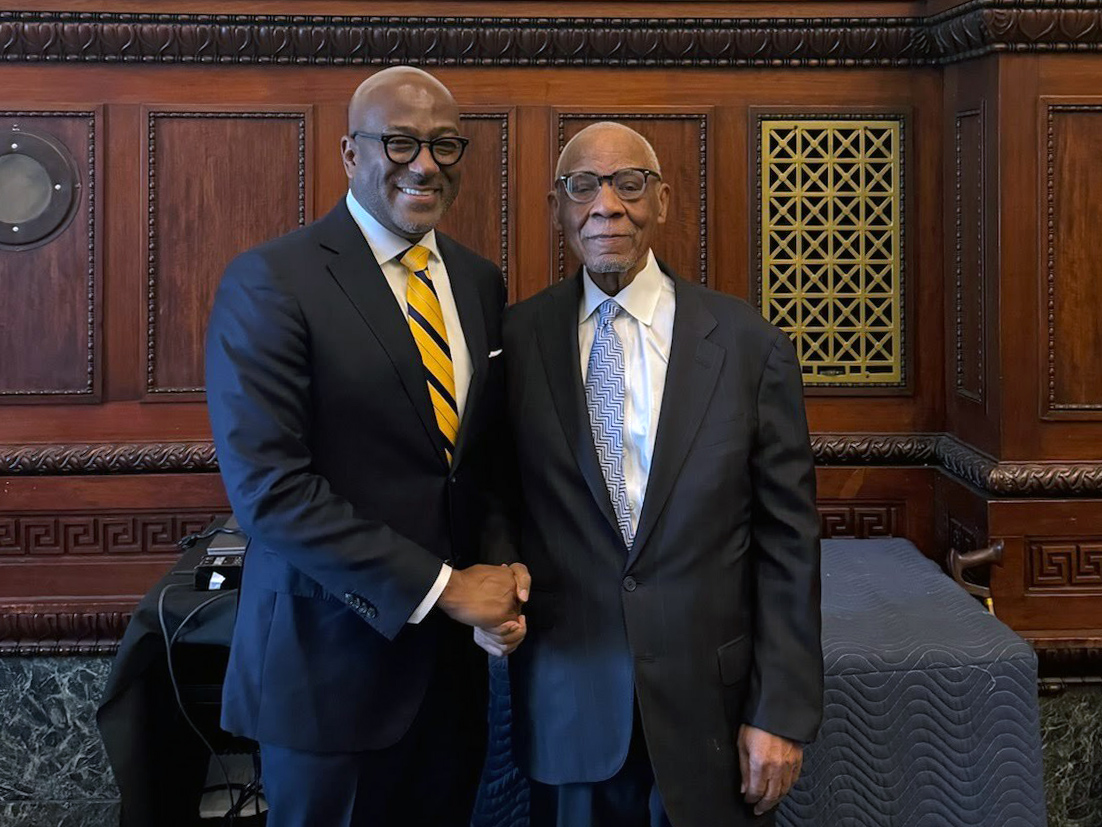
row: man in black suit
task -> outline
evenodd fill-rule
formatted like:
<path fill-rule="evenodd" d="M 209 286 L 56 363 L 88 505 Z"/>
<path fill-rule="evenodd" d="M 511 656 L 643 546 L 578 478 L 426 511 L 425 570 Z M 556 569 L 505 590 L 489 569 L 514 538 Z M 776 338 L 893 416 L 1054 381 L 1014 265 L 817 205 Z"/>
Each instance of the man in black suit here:
<path fill-rule="evenodd" d="M 503 392 L 500 331 L 505 292 L 499 269 L 434 229 L 457 194 L 464 148 L 457 107 L 446 87 L 421 70 L 400 67 L 379 72 L 360 86 L 349 105 L 349 131 L 340 144 L 350 192 L 323 219 L 239 256 L 228 267 L 214 302 L 207 342 L 207 392 L 213 435 L 230 503 L 252 543 L 247 553 L 223 700 L 223 727 L 259 741 L 270 827 L 297 825 L 468 825 L 484 753 L 486 663 L 468 627 L 487 626 L 501 639 L 523 634 L 517 611 L 529 585 L 524 570 L 477 564 L 507 539 L 493 493 Z"/>
<path fill-rule="evenodd" d="M 711 827 L 770 823 L 771 810 L 799 776 L 802 746 L 817 733 L 822 707 L 819 551 L 813 468 L 797 357 L 788 338 L 743 301 L 682 280 L 655 259 L 650 249 L 655 227 L 664 222 L 670 195 L 652 148 L 641 136 L 620 124 L 594 124 L 564 147 L 549 200 L 558 226 L 585 266 L 582 271 L 509 310 L 504 327 L 508 404 L 519 465 L 524 508 L 519 555 L 532 574 L 527 639 L 511 658 L 518 762 L 531 778 L 533 827 L 664 825 Z"/>

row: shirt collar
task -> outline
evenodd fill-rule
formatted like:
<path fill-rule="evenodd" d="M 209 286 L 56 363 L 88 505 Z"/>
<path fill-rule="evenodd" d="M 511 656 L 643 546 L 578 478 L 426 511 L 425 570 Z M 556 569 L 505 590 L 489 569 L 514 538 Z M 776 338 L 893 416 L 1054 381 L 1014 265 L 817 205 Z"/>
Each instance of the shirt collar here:
<path fill-rule="evenodd" d="M 646 265 L 635 277 L 630 284 L 611 297 L 598 287 L 593 281 L 586 268 L 583 268 L 583 295 L 579 313 L 579 324 L 585 322 L 606 299 L 613 298 L 620 307 L 638 321 L 649 327 L 652 323 L 657 305 L 661 294 L 664 275 L 659 267 L 652 251 L 648 249 Z"/>
<path fill-rule="evenodd" d="M 353 219 L 361 231 L 377 262 L 380 266 L 399 257 L 412 246 L 412 242 L 395 234 L 380 224 L 376 218 L 363 207 L 349 190 L 346 196 L 346 203 Z M 442 260 L 436 242 L 435 230 L 431 230 L 416 243 L 428 249 L 431 257 L 438 261 Z"/>

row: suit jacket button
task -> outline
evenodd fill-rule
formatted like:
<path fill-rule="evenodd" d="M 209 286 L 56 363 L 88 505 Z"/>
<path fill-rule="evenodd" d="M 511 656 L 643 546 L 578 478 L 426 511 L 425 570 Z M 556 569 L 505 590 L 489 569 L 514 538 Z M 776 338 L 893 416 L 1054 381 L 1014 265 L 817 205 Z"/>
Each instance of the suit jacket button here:
<path fill-rule="evenodd" d="M 637 582 L 635 578 L 631 576 L 626 576 L 623 581 L 623 587 L 625 591 L 631 592 L 635 591 L 637 587 Z"/>
<path fill-rule="evenodd" d="M 377 614 L 377 609 L 373 606 L 368 606 L 366 609 L 365 614 L 368 618 L 372 619 L 376 618 Z"/>

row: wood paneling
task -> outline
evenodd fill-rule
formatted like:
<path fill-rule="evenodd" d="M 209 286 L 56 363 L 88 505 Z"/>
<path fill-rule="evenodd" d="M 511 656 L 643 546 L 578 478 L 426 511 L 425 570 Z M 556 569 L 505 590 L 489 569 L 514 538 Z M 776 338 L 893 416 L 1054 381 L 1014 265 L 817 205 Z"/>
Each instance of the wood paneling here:
<path fill-rule="evenodd" d="M 511 249 L 511 193 L 515 179 L 512 159 L 513 109 L 477 111 L 465 111 L 461 118 L 461 132 L 471 140 L 462 160 L 462 183 L 459 195 L 440 228 L 500 267 L 508 284 Z M 478 215 L 482 220 L 470 221 L 471 215 Z"/>
<path fill-rule="evenodd" d="M 659 160 L 663 179 L 671 188 L 671 199 L 666 223 L 658 228 L 655 234 L 654 249 L 660 258 L 682 277 L 704 284 L 710 284 L 708 254 L 710 186 L 708 157 L 711 107 L 699 107 L 689 111 L 672 109 L 657 111 L 619 110 L 611 108 L 596 112 L 572 110 L 555 112 L 556 149 L 548 164 L 547 180 L 550 186 L 559 152 L 571 138 L 588 125 L 602 121 L 615 121 L 629 126 L 644 136 L 654 148 Z M 581 263 L 566 246 L 560 232 L 557 236 L 555 256 L 557 279 L 573 274 Z"/>
<path fill-rule="evenodd" d="M 198 106 L 147 109 L 144 116 L 148 128 L 145 159 L 148 223 L 147 393 L 159 395 L 202 392 L 203 386 L 203 344 L 207 318 L 222 271 L 235 253 L 287 232 L 312 218 L 309 172 L 312 145 L 309 107 L 239 110 Z"/>
<path fill-rule="evenodd" d="M 823 537 L 853 537 L 860 538 L 896 536 L 909 538 L 927 556 L 940 561 L 945 555 L 936 547 L 933 529 L 934 485 L 937 472 L 929 468 L 860 467 L 850 468 L 820 466 L 817 472 L 818 500 Z"/>
<path fill-rule="evenodd" d="M 953 272 L 954 390 L 958 396 L 980 405 L 984 404 L 986 363 L 985 262 L 986 196 L 985 189 L 985 154 L 986 112 L 983 104 L 979 107 L 957 112 L 955 116 L 954 145 L 954 181 Z"/>
<path fill-rule="evenodd" d="M 101 109 L 67 112 L 63 106 L 46 110 L 6 105 L 0 112 L 0 136 L 13 135 L 12 129 L 49 136 L 61 144 L 69 153 L 79 187 L 76 191 L 74 213 L 67 227 L 48 243 L 28 249 L 0 252 L 0 306 L 3 316 L 0 325 L 0 402 L 62 400 L 97 402 L 101 361 L 98 352 L 100 322 L 98 307 L 101 292 L 98 240 L 99 214 Z"/>
<path fill-rule="evenodd" d="M 1044 169 L 1046 286 L 1044 310 L 1047 333 L 1045 368 L 1047 375 L 1042 409 L 1047 417 L 1102 419 L 1102 289 L 1102 261 L 1097 254 L 1098 231 L 1102 219 L 1102 97 L 1093 102 L 1057 103 L 1044 99 L 1045 155 Z"/>

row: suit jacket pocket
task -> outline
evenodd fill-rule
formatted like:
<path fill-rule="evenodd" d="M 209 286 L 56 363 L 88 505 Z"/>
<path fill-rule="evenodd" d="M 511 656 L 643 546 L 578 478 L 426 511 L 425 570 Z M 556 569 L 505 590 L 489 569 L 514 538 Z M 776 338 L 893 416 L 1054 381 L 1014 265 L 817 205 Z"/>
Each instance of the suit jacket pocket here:
<path fill-rule="evenodd" d="M 719 421 L 707 420 L 700 427 L 694 443 L 698 449 L 725 443 L 737 439 L 744 439 L 748 438 L 750 418 L 743 413 L 734 417 Z"/>
<path fill-rule="evenodd" d="M 748 635 L 743 635 L 718 647 L 717 652 L 720 674 L 722 683 L 729 686 L 745 679 L 748 675 L 752 651 L 752 638 Z"/>

